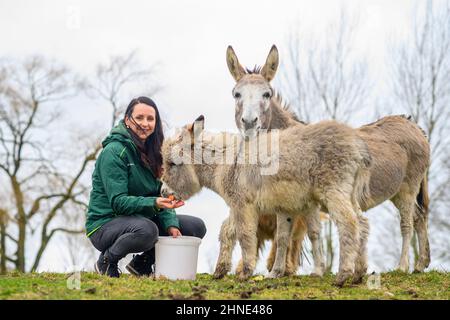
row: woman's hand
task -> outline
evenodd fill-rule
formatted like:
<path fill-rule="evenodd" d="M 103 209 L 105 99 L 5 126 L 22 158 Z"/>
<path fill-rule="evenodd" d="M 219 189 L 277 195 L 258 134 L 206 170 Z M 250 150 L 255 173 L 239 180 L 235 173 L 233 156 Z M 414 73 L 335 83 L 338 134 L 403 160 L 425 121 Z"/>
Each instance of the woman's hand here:
<path fill-rule="evenodd" d="M 184 205 L 184 201 L 180 200 L 172 200 L 168 198 L 158 197 L 156 200 L 156 206 L 161 209 L 175 209 Z"/>
<path fill-rule="evenodd" d="M 183 236 L 182 235 L 179 229 L 175 227 L 169 227 L 168 230 L 168 234 L 173 237 L 175 238 L 179 236 Z"/>

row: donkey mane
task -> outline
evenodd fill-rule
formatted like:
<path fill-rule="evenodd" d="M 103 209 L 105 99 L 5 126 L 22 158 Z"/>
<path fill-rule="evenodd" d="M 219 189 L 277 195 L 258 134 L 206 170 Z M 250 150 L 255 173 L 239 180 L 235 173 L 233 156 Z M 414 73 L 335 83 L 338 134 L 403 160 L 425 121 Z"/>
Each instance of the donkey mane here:
<path fill-rule="evenodd" d="M 290 104 L 285 100 L 283 98 L 279 92 L 275 90 L 274 99 L 277 103 L 273 106 L 279 107 L 283 110 L 286 111 L 290 118 L 298 122 L 306 125 L 307 123 L 299 119 L 295 112 L 292 108 Z"/>
<path fill-rule="evenodd" d="M 249 74 L 260 74 L 261 72 L 262 67 L 257 65 L 256 64 L 252 70 L 247 68 L 246 69 L 246 73 Z"/>

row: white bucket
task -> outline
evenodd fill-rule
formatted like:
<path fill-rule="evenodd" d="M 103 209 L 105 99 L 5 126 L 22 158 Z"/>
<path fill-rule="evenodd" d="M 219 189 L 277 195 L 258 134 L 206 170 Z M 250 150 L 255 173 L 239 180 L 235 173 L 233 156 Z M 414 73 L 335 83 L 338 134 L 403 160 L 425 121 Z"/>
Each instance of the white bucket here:
<path fill-rule="evenodd" d="M 195 280 L 197 271 L 198 249 L 201 242 L 200 238 L 188 236 L 181 236 L 174 238 L 170 236 L 165 237 L 159 237 L 155 247 L 155 276 L 157 277 L 161 276 L 173 280 Z"/>

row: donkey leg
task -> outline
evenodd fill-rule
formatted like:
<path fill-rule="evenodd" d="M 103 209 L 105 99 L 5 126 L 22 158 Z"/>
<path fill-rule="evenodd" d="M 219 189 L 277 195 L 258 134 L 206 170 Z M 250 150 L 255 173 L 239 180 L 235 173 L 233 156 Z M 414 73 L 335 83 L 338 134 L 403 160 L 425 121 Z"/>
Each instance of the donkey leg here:
<path fill-rule="evenodd" d="M 275 260 L 277 247 L 276 242 L 276 234 L 273 240 L 272 239 L 271 249 L 268 257 L 266 267 L 267 265 L 267 270 L 270 272 L 273 268 L 274 262 Z"/>
<path fill-rule="evenodd" d="M 238 238 L 241 247 L 242 253 L 243 266 L 241 272 L 237 274 L 238 279 L 242 281 L 247 279 L 252 275 L 256 265 L 257 253 L 257 237 L 258 215 L 252 206 L 247 206 L 241 210 L 235 217 L 237 238 Z"/>
<path fill-rule="evenodd" d="M 399 263 L 398 270 L 405 272 L 409 272 L 409 251 L 412 238 L 413 234 L 413 212 L 415 204 L 415 197 L 411 194 L 406 192 L 402 192 L 392 199 L 394 205 L 398 208 L 400 215 L 400 223 L 402 238 L 402 248 L 400 261 Z"/>
<path fill-rule="evenodd" d="M 285 214 L 277 214 L 277 231 L 276 236 L 277 248 L 275 260 L 274 265 L 271 271 L 268 276 L 268 278 L 274 278 L 283 277 L 286 265 L 286 259 L 287 247 L 289 243 L 290 237 L 292 230 L 292 224 L 293 222 L 291 217 Z"/>
<path fill-rule="evenodd" d="M 302 245 L 306 230 L 298 231 L 296 232 L 302 232 L 299 234 L 294 234 L 296 233 L 293 229 L 293 234 L 291 237 L 287 251 L 286 267 L 284 275 L 289 276 L 294 275 L 297 271 L 300 264 L 300 257 L 302 250 L 303 246 Z"/>
<path fill-rule="evenodd" d="M 414 268 L 414 272 L 423 272 L 425 268 L 429 267 L 430 261 L 430 250 L 428 236 L 428 214 L 422 212 L 420 208 L 419 209 L 416 204 L 414 215 L 414 228 L 417 234 L 419 247 L 419 258 Z"/>
<path fill-rule="evenodd" d="M 257 232 L 257 246 L 256 257 L 256 261 L 258 261 L 259 257 L 259 252 L 261 247 L 263 246 L 264 240 L 261 239 L 260 234 L 261 233 Z M 236 274 L 238 274 L 242 273 L 243 269 L 243 261 L 242 256 L 238 263 L 236 269 Z"/>
<path fill-rule="evenodd" d="M 219 255 L 214 274 L 213 273 L 213 278 L 220 279 L 224 277 L 231 269 L 232 257 L 232 253 L 235 246 L 236 240 L 236 232 L 232 212 L 230 215 L 222 224 L 221 229 L 219 236 L 220 244 L 220 250 Z"/>
<path fill-rule="evenodd" d="M 285 275 L 288 276 L 296 273 L 297 269 L 300 264 L 300 255 L 302 251 L 302 244 L 304 237 L 305 231 L 301 224 L 297 225 L 294 225 L 288 247 L 287 248 L 287 253 L 286 262 Z M 272 270 L 275 260 L 277 247 L 276 243 L 275 234 L 274 237 L 268 259 L 267 260 L 267 268 L 269 272 Z"/>
<path fill-rule="evenodd" d="M 359 250 L 355 265 L 355 273 L 353 279 L 353 284 L 358 284 L 362 282 L 364 276 L 367 272 L 368 265 L 367 248 L 367 244 L 369 233 L 369 226 L 368 219 L 360 214 L 358 217 L 360 236 Z"/>
<path fill-rule="evenodd" d="M 308 236 L 311 242 L 312 246 L 312 252 L 314 263 L 314 270 L 311 276 L 315 276 L 322 277 L 324 273 L 325 269 L 325 265 L 323 255 L 323 251 L 321 235 L 321 228 L 320 213 L 318 209 L 316 209 L 316 212 L 313 212 L 307 215 L 306 218 Z"/>
<path fill-rule="evenodd" d="M 351 200 L 345 198 L 338 194 L 332 193 L 334 194 L 327 194 L 327 207 L 333 221 L 336 223 L 339 236 L 339 249 L 340 253 L 339 262 L 339 269 L 336 276 L 335 285 L 342 287 L 348 279 L 352 277 L 359 245 L 359 235 L 357 215 L 354 210 Z"/>

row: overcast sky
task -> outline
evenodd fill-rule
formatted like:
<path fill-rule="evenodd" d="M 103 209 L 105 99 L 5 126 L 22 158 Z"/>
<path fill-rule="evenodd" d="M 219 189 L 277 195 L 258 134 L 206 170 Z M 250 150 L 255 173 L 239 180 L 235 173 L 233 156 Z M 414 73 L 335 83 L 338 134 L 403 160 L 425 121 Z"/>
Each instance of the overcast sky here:
<path fill-rule="evenodd" d="M 60 60 L 84 75 L 92 74 L 97 63 L 106 61 L 112 55 L 126 54 L 135 49 L 142 64 L 147 66 L 158 62 L 157 79 L 166 88 L 154 97 L 165 119 L 171 126 L 176 127 L 192 121 L 200 114 L 206 115 L 206 129 L 236 131 L 234 121 L 234 102 L 230 93 L 234 82 L 226 67 L 225 54 L 228 45 L 232 45 L 242 64 L 249 67 L 263 64 L 272 44 L 276 44 L 280 52 L 281 63 L 286 49 L 286 39 L 288 30 L 299 23 L 311 34 L 320 33 L 328 23 L 337 19 L 342 5 L 359 16 L 360 24 L 356 41 L 356 49 L 368 57 L 372 70 L 384 65 L 383 55 L 390 36 L 404 34 L 408 29 L 411 16 L 412 2 L 404 0 L 327 1 L 271 0 L 246 1 L 240 0 L 214 1 L 186 1 L 174 0 L 152 1 L 84 1 L 66 0 L 50 1 L 0 0 L 0 55 L 18 58 L 37 53 Z M 228 209 L 222 199 L 206 190 L 188 202 L 179 212 L 198 216 L 205 220 L 209 231 L 200 248 L 199 272 L 210 271 L 209 263 L 215 263 L 219 245 L 217 239 L 221 222 L 227 217 Z M 95 103 L 87 103 L 81 98 L 71 102 L 69 111 L 71 124 L 68 128 L 80 126 L 97 128 L 104 131 L 108 128 L 110 115 L 106 109 Z M 48 249 L 41 270 L 61 270 L 59 251 L 54 246 Z M 259 270 L 264 269 L 260 263 Z"/>
<path fill-rule="evenodd" d="M 233 102 L 231 94 L 233 82 L 225 63 L 225 52 L 228 44 L 233 46 L 242 64 L 248 66 L 263 64 L 272 44 L 278 45 L 282 62 L 285 49 L 286 32 L 293 26 L 300 24 L 312 33 L 320 33 L 326 25 L 337 18 L 342 4 L 351 12 L 357 13 L 361 22 L 356 41 L 357 48 L 370 55 L 374 64 L 380 63 L 386 41 L 390 34 L 407 28 L 411 2 L 403 0 L 329 1 L 289 1 L 285 0 L 235 1 L 178 1 L 174 0 L 156 1 L 47 1 L 1 1 L 0 2 L 0 34 L 2 41 L 1 54 L 16 57 L 39 53 L 65 62 L 81 73 L 90 75 L 98 62 L 106 62 L 111 55 L 126 54 L 136 48 L 143 65 L 158 63 L 158 80 L 166 89 L 154 98 L 174 126 L 183 124 L 193 119 L 200 113 L 204 114 L 209 127 L 223 130 L 233 128 Z M 96 110 L 91 106 L 80 106 L 79 115 L 96 117 Z"/>

